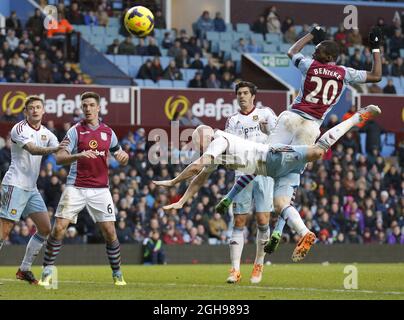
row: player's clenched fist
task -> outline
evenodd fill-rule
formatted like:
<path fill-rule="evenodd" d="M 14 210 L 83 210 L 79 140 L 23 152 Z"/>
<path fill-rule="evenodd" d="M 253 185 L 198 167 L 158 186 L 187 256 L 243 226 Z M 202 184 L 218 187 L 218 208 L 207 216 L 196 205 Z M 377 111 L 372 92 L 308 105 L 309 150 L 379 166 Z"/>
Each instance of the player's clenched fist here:
<path fill-rule="evenodd" d="M 124 151 L 123 150 L 119 150 L 114 153 L 114 155 L 116 159 L 121 165 L 125 165 L 127 164 L 129 159 L 129 155 Z"/>

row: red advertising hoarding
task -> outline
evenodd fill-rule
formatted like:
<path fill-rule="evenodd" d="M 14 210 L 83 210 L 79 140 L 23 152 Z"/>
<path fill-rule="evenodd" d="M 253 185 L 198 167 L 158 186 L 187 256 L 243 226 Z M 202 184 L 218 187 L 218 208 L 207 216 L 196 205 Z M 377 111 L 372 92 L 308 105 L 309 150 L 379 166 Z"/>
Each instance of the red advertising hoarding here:
<path fill-rule="evenodd" d="M 134 117 L 133 113 L 134 107 L 132 103 L 133 101 L 130 88 L 126 87 L 83 86 L 38 84 L 0 84 L 0 118 L 5 112 L 7 108 L 10 108 L 12 113 L 18 115 L 23 111 L 24 101 L 27 96 L 33 94 L 38 95 L 45 100 L 45 107 L 46 113 L 44 121 L 53 120 L 57 124 L 71 121 L 73 113 L 76 108 L 80 108 L 80 95 L 86 91 L 93 91 L 98 93 L 101 97 L 100 105 L 101 109 L 100 114 L 104 121 L 109 125 L 134 124 Z"/>
<path fill-rule="evenodd" d="M 374 94 L 370 95 L 359 95 L 359 104 L 361 107 L 371 104 L 379 105 L 383 113 L 375 119 L 381 127 L 387 131 L 391 132 L 400 133 L 404 133 L 404 96 L 394 95 L 377 95 Z"/>
<path fill-rule="evenodd" d="M 148 127 L 164 127 L 170 125 L 170 121 L 182 116 L 189 110 L 204 123 L 216 128 L 224 128 L 225 124 L 227 118 L 238 110 L 238 105 L 234 91 L 228 90 L 186 89 L 141 89 L 140 94 L 140 107 L 137 111 L 136 124 Z M 271 107 L 277 115 L 285 110 L 288 103 L 288 93 L 284 91 L 262 91 L 257 94 L 256 101 L 256 107 L 261 105 Z"/>

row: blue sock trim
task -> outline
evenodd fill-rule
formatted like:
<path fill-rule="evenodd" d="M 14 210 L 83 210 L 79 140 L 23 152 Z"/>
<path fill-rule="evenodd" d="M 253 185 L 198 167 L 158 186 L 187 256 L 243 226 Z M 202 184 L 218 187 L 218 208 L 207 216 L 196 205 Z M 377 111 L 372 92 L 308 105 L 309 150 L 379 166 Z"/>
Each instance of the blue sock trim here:
<path fill-rule="evenodd" d="M 269 224 L 261 225 L 258 224 L 257 227 L 257 229 L 264 233 L 268 231 L 269 227 Z"/>

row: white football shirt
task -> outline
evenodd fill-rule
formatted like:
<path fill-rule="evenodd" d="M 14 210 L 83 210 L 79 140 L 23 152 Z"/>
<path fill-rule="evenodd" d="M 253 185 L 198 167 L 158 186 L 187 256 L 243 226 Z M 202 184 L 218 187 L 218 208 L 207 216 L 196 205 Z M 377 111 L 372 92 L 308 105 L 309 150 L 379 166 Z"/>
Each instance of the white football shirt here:
<path fill-rule="evenodd" d="M 32 191 L 37 189 L 37 180 L 39 175 L 42 156 L 38 155 L 31 155 L 28 151 L 22 148 L 29 142 L 41 147 L 56 147 L 59 143 L 55 135 L 45 127 L 41 125 L 41 127 L 37 130 L 30 126 L 25 119 L 14 126 L 11 131 L 11 164 L 3 179 L 2 184 L 7 185 L 15 186 L 28 191 Z"/>
<path fill-rule="evenodd" d="M 247 140 L 262 143 L 268 143 L 268 135 L 272 132 L 276 125 L 277 119 L 276 115 L 271 108 L 267 107 L 255 107 L 249 114 L 245 114 L 240 111 L 229 117 L 226 123 L 225 131 Z M 260 122 L 267 122 L 266 127 L 267 133 L 264 133 L 261 129 Z M 236 170 L 236 176 L 242 175 L 245 173 Z"/>
<path fill-rule="evenodd" d="M 231 169 L 237 169 L 244 174 L 251 174 L 266 175 L 266 158 L 271 145 L 267 144 L 246 140 L 230 133 L 219 130 L 217 130 L 214 135 L 214 139 L 209 145 L 204 154 L 212 156 L 216 164 L 222 164 L 233 167 Z"/>

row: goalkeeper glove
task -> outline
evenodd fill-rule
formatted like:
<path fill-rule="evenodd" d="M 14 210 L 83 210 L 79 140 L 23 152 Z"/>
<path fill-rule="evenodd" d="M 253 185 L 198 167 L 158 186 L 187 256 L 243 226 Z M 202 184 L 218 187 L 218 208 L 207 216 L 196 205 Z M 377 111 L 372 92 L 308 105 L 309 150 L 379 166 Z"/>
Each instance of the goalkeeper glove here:
<path fill-rule="evenodd" d="M 313 40 L 312 40 L 315 45 L 317 45 L 318 44 L 326 39 L 326 32 L 319 26 L 314 26 L 311 31 L 310 33 L 313 35 Z"/>
<path fill-rule="evenodd" d="M 383 37 L 381 29 L 378 27 L 373 27 L 369 34 L 369 40 L 370 48 L 373 49 L 377 49 L 380 47 L 381 41 Z"/>

